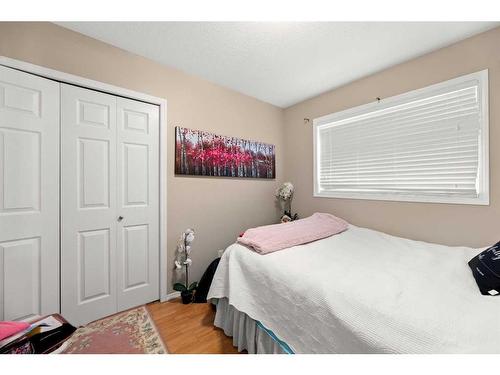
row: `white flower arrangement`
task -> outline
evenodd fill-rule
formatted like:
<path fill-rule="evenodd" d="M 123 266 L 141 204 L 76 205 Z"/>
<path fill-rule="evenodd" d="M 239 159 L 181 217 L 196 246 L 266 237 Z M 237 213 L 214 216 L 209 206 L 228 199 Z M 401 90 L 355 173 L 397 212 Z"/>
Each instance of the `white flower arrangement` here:
<path fill-rule="evenodd" d="M 283 201 L 287 201 L 292 199 L 293 197 L 294 191 L 294 187 L 292 183 L 290 182 L 285 182 L 284 184 L 277 188 L 276 192 L 275 193 L 276 198 L 277 198 Z"/>
<path fill-rule="evenodd" d="M 188 227 L 181 235 L 177 247 L 178 254 L 174 263 L 176 269 L 179 270 L 185 268 L 185 284 L 179 283 L 175 283 L 173 287 L 175 291 L 180 291 L 184 296 L 184 293 L 187 297 L 186 301 L 191 301 L 195 290 L 197 286 L 197 281 L 189 285 L 188 270 L 192 263 L 192 259 L 190 258 L 191 250 L 191 243 L 195 240 L 194 230 Z"/>
<path fill-rule="evenodd" d="M 281 223 L 288 222 L 294 220 L 298 218 L 297 214 L 292 215 L 291 204 L 293 199 L 294 191 L 294 185 L 290 182 L 286 182 L 278 188 L 275 193 L 275 197 L 284 203 L 284 214 L 281 219 Z"/>

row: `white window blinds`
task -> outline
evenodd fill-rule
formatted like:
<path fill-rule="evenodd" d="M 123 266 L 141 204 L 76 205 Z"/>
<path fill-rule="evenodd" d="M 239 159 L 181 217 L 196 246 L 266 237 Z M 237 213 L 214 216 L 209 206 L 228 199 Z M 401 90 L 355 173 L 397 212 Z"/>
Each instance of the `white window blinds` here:
<path fill-rule="evenodd" d="M 314 121 L 315 159 L 315 192 L 316 196 L 461 203 L 488 204 L 487 157 L 487 71 L 483 71 L 360 107 L 323 117 Z"/>

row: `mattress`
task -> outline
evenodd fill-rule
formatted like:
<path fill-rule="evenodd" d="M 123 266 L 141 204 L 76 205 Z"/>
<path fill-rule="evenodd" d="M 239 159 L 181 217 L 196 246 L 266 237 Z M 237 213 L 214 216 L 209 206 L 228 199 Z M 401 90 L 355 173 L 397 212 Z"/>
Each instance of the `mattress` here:
<path fill-rule="evenodd" d="M 483 250 L 464 247 L 451 247 L 399 238 L 376 231 L 350 225 L 348 230 L 332 237 L 265 255 L 260 255 L 239 244 L 230 245 L 223 255 L 209 291 L 208 298 L 227 298 L 230 305 L 259 322 L 297 353 L 500 353 L 500 297 L 484 296 L 480 294 L 467 264 L 468 260 Z"/>

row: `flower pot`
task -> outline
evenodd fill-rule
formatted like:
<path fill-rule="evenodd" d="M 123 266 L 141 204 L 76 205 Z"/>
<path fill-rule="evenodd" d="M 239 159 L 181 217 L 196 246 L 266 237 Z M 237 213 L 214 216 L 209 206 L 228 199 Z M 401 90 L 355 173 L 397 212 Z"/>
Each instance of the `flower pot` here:
<path fill-rule="evenodd" d="M 186 290 L 181 292 L 182 303 L 185 304 L 190 304 L 193 300 L 193 291 L 188 291 Z"/>

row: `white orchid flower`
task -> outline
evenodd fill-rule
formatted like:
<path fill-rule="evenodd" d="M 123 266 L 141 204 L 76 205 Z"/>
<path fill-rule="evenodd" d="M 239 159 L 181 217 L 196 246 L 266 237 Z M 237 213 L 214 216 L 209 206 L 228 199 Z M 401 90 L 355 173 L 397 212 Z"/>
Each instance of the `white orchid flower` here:
<path fill-rule="evenodd" d="M 175 261 L 174 260 L 176 270 L 180 270 L 184 267 L 188 267 L 192 264 L 192 260 L 188 257 L 191 251 L 191 243 L 195 237 L 193 228 L 187 228 L 181 235 L 177 247 L 178 254 Z M 185 285 L 188 286 L 188 274 L 186 271 L 186 278 Z"/>
<path fill-rule="evenodd" d="M 184 238 L 186 243 L 189 244 L 194 240 L 194 230 L 190 228 L 188 228 L 183 234 Z"/>
<path fill-rule="evenodd" d="M 278 188 L 275 193 L 275 196 L 279 199 L 286 201 L 292 198 L 294 192 L 294 188 L 292 183 L 290 182 L 286 182 Z"/>

